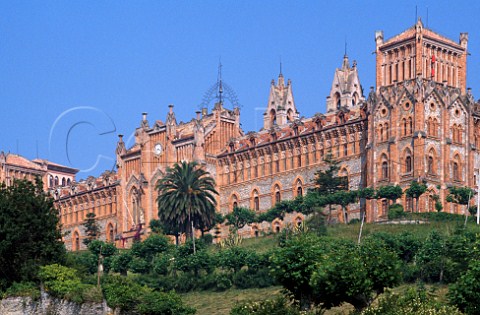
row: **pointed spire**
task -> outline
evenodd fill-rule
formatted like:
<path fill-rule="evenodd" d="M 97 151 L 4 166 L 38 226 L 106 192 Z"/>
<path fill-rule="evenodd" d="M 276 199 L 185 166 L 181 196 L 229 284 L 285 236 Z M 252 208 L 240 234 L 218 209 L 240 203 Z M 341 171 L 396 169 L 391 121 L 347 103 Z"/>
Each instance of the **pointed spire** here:
<path fill-rule="evenodd" d="M 222 103 L 223 103 L 223 98 L 222 100 L 223 95 L 223 91 L 222 74 L 222 64 L 220 58 L 219 60 L 218 73 L 217 78 L 218 88 L 217 97 L 219 101 L 217 102 Z"/>

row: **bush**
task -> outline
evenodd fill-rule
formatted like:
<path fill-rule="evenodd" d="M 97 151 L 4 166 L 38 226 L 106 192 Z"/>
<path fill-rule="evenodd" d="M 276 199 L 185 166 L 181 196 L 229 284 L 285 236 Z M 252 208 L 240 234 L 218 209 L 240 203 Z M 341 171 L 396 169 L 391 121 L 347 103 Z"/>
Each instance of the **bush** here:
<path fill-rule="evenodd" d="M 426 292 L 424 289 L 414 289 L 414 288 L 407 291 L 405 294 L 401 295 L 395 294 L 388 291 L 379 301 L 378 305 L 369 307 L 362 312 L 361 315 L 428 315 L 432 314 L 439 315 L 462 315 L 455 307 L 443 305 L 437 302 L 431 297 Z"/>
<path fill-rule="evenodd" d="M 242 270 L 233 276 L 233 283 L 236 287 L 240 289 L 257 288 L 263 288 L 275 285 L 277 284 L 274 277 L 272 277 L 268 268 L 265 267 L 257 270 Z"/>
<path fill-rule="evenodd" d="M 149 272 L 150 268 L 150 266 L 148 262 L 143 258 L 135 256 L 134 256 L 128 265 L 129 270 L 135 273 L 145 274 Z"/>
<path fill-rule="evenodd" d="M 448 294 L 450 300 L 452 304 L 456 305 L 461 310 L 468 314 L 480 314 L 480 306 L 478 302 L 480 298 L 480 261 L 474 259 L 470 264 L 467 272 L 454 284 L 450 286 Z"/>
<path fill-rule="evenodd" d="M 213 235 L 209 234 L 204 234 L 199 240 L 205 244 L 207 245 L 211 245 L 213 242 L 213 237 L 214 239 Z"/>
<path fill-rule="evenodd" d="M 4 298 L 7 297 L 30 297 L 34 300 L 36 300 L 41 297 L 40 296 L 40 291 L 39 286 L 32 282 L 14 282 L 6 291 L 3 296 Z"/>
<path fill-rule="evenodd" d="M 391 204 L 388 210 L 388 219 L 390 220 L 399 219 L 403 217 L 404 217 L 404 210 L 402 205 L 400 204 Z"/>
<path fill-rule="evenodd" d="M 223 250 L 219 252 L 219 266 L 227 270 L 232 271 L 235 273 L 239 272 L 244 266 L 246 266 L 248 261 L 251 261 L 250 256 L 258 257 L 254 251 L 243 248 L 243 247 L 234 246 Z"/>
<path fill-rule="evenodd" d="M 111 267 L 114 271 L 119 273 L 122 275 L 126 276 L 128 271 L 129 265 L 132 259 L 132 255 L 131 255 L 130 251 L 124 251 L 113 257 L 111 263 Z"/>
<path fill-rule="evenodd" d="M 251 301 L 239 303 L 232 308 L 230 315 L 248 315 L 252 314 L 263 315 L 286 315 L 315 314 L 311 312 L 301 312 L 299 308 L 295 306 L 290 304 L 284 297 L 279 297 L 274 300 L 267 300 L 259 302 L 253 302 Z"/>
<path fill-rule="evenodd" d="M 40 267 L 39 277 L 45 286 L 45 291 L 56 297 L 72 301 L 79 304 L 83 302 L 83 295 L 84 291 L 89 290 L 92 286 L 87 284 L 83 284 L 80 280 L 75 269 L 74 269 L 55 264 L 51 265 Z"/>
<path fill-rule="evenodd" d="M 230 277 L 227 274 L 221 273 L 217 275 L 215 280 L 216 284 L 215 288 L 217 292 L 218 291 L 224 291 L 230 289 L 232 286 L 232 281 Z"/>
<path fill-rule="evenodd" d="M 189 307 L 184 305 L 180 297 L 176 293 L 172 292 L 148 292 L 141 297 L 140 302 L 137 307 L 138 313 L 148 315 L 182 315 L 195 314 L 195 309 Z"/>

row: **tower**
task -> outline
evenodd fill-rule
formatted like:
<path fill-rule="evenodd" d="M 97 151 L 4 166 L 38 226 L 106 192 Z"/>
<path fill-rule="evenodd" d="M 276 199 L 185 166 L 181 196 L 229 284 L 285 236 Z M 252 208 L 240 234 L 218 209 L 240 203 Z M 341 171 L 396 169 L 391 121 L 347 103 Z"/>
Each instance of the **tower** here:
<path fill-rule="evenodd" d="M 280 72 L 276 86 L 274 80 L 271 81 L 271 85 L 267 108 L 264 114 L 264 129 L 269 129 L 276 125 L 282 126 L 298 118 L 299 114 L 296 108 L 293 96 L 291 80 L 288 80 L 285 86 L 285 81 L 282 73 Z"/>
<path fill-rule="evenodd" d="M 445 200 L 449 186 L 473 186 L 474 160 L 474 147 L 473 100 L 466 92 L 466 70 L 468 34 L 462 32 L 458 43 L 424 27 L 420 18 L 415 25 L 398 35 L 384 41 L 383 31 L 375 32 L 376 51 L 376 91 L 372 90 L 367 101 L 369 116 L 367 185 L 373 188 L 388 185 L 400 185 L 405 191 L 414 180 L 427 184 L 427 191 L 419 200 L 419 211 L 435 211 L 435 200 L 440 200 L 445 206 L 446 212 L 457 212 L 456 208 Z M 372 218 L 386 217 L 388 213 L 388 200 L 371 201 L 368 216 Z M 413 200 L 404 196 L 402 201 L 405 211 L 413 211 Z"/>
<path fill-rule="evenodd" d="M 334 112 L 342 108 L 351 108 L 359 104 L 364 101 L 363 90 L 359 78 L 356 63 L 354 60 L 352 67 L 350 67 L 348 56 L 345 54 L 343 59 L 343 63 L 340 69 L 336 68 L 329 97 L 327 95 L 327 112 Z"/>

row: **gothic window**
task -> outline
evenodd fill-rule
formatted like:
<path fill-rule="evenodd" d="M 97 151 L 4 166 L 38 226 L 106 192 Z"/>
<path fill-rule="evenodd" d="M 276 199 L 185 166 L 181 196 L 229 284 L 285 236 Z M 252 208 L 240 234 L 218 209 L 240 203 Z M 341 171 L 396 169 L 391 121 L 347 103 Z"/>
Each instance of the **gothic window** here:
<path fill-rule="evenodd" d="M 343 155 L 346 156 L 348 155 L 348 149 L 347 144 L 346 142 L 343 146 Z"/>
<path fill-rule="evenodd" d="M 402 134 L 405 135 L 403 136 L 407 135 L 407 121 L 404 117 L 402 120 L 403 130 L 402 128 L 403 132 Z"/>
<path fill-rule="evenodd" d="M 388 124 L 389 123 L 385 123 L 384 128 L 384 137 L 382 137 L 384 141 L 388 140 L 389 135 Z"/>
<path fill-rule="evenodd" d="M 67 179 L 67 186 L 70 186 L 71 184 L 71 180 L 69 179 Z"/>
<path fill-rule="evenodd" d="M 453 179 L 459 181 L 461 180 L 460 174 L 460 170 L 458 161 L 454 161 L 453 164 Z"/>
<path fill-rule="evenodd" d="M 278 157 L 276 161 L 275 159 L 275 171 L 278 172 L 280 171 L 280 166 L 279 166 L 280 164 L 278 159 Z"/>
<path fill-rule="evenodd" d="M 412 172 L 412 159 L 410 155 L 407 155 L 406 159 L 405 157 L 405 169 L 406 173 L 408 173 Z"/>
<path fill-rule="evenodd" d="M 270 121 L 272 126 L 277 124 L 276 119 L 276 113 L 274 109 L 271 109 L 270 114 Z"/>
<path fill-rule="evenodd" d="M 411 135 L 413 132 L 413 121 L 411 117 L 409 117 L 408 120 L 408 135 Z"/>
<path fill-rule="evenodd" d="M 238 207 L 238 205 L 237 201 L 234 201 L 232 205 L 232 210 L 233 210 Z"/>
<path fill-rule="evenodd" d="M 382 214 L 380 215 L 387 215 L 388 205 L 388 201 L 385 199 L 383 199 L 382 202 Z"/>
<path fill-rule="evenodd" d="M 54 181 L 53 176 L 50 176 L 49 183 L 49 185 L 51 188 L 54 187 Z"/>
<path fill-rule="evenodd" d="M 378 137 L 380 141 L 383 141 L 383 134 L 384 134 L 383 130 L 383 126 L 381 123 L 379 126 L 379 132 Z"/>
<path fill-rule="evenodd" d="M 80 250 L 80 241 L 79 234 L 76 230 L 73 235 L 73 242 L 72 246 L 73 251 L 77 251 Z"/>
<path fill-rule="evenodd" d="M 388 179 L 389 174 L 388 169 L 388 163 L 387 161 L 383 161 L 382 164 L 382 178 L 384 179 Z"/>
<path fill-rule="evenodd" d="M 297 166 L 300 167 L 302 166 L 302 160 L 301 155 L 302 154 L 298 153 L 297 158 Z"/>
<path fill-rule="evenodd" d="M 302 183 L 300 179 L 299 178 L 296 182 L 295 186 L 296 188 L 296 196 L 302 196 L 303 194 L 303 187 Z"/>
<path fill-rule="evenodd" d="M 114 242 L 115 238 L 114 240 L 114 231 L 113 226 L 111 223 L 108 225 L 107 232 L 107 242 Z"/>
<path fill-rule="evenodd" d="M 407 195 L 406 200 L 406 202 L 405 211 L 410 212 L 412 212 L 413 208 L 413 201 L 412 197 L 408 197 Z"/>
<path fill-rule="evenodd" d="M 58 176 L 55 176 L 55 186 L 58 186 L 59 184 L 59 180 Z"/>
<path fill-rule="evenodd" d="M 255 211 L 259 211 L 260 206 L 259 202 L 259 198 L 258 193 L 256 190 L 254 190 L 253 195 L 253 207 Z"/>
<path fill-rule="evenodd" d="M 337 93 L 339 92 L 335 93 L 334 98 L 337 110 L 338 109 L 340 109 L 341 105 L 341 97 L 339 93 Z"/>
<path fill-rule="evenodd" d="M 275 203 L 277 203 L 281 201 L 281 195 L 280 190 L 278 186 L 275 186 Z"/>
<path fill-rule="evenodd" d="M 309 159 L 309 153 L 307 148 L 307 151 L 305 155 L 305 165 L 308 166 L 310 162 Z"/>
<path fill-rule="evenodd" d="M 65 187 L 66 186 L 66 182 L 65 178 L 62 178 L 62 187 Z"/>

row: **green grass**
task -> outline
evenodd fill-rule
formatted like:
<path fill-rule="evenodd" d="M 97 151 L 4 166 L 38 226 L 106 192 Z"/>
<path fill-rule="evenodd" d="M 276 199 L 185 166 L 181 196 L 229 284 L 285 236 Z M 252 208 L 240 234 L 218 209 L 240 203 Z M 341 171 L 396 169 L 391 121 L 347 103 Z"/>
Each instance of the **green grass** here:
<path fill-rule="evenodd" d="M 254 301 L 258 301 L 267 299 L 271 299 L 280 294 L 282 288 L 277 286 L 278 287 L 273 287 L 258 289 L 247 289 L 243 290 L 235 289 L 231 289 L 223 292 L 203 291 L 198 291 L 182 294 L 181 295 L 184 302 L 188 305 L 197 309 L 197 314 L 228 315 L 231 309 L 237 302 L 249 300 Z"/>

